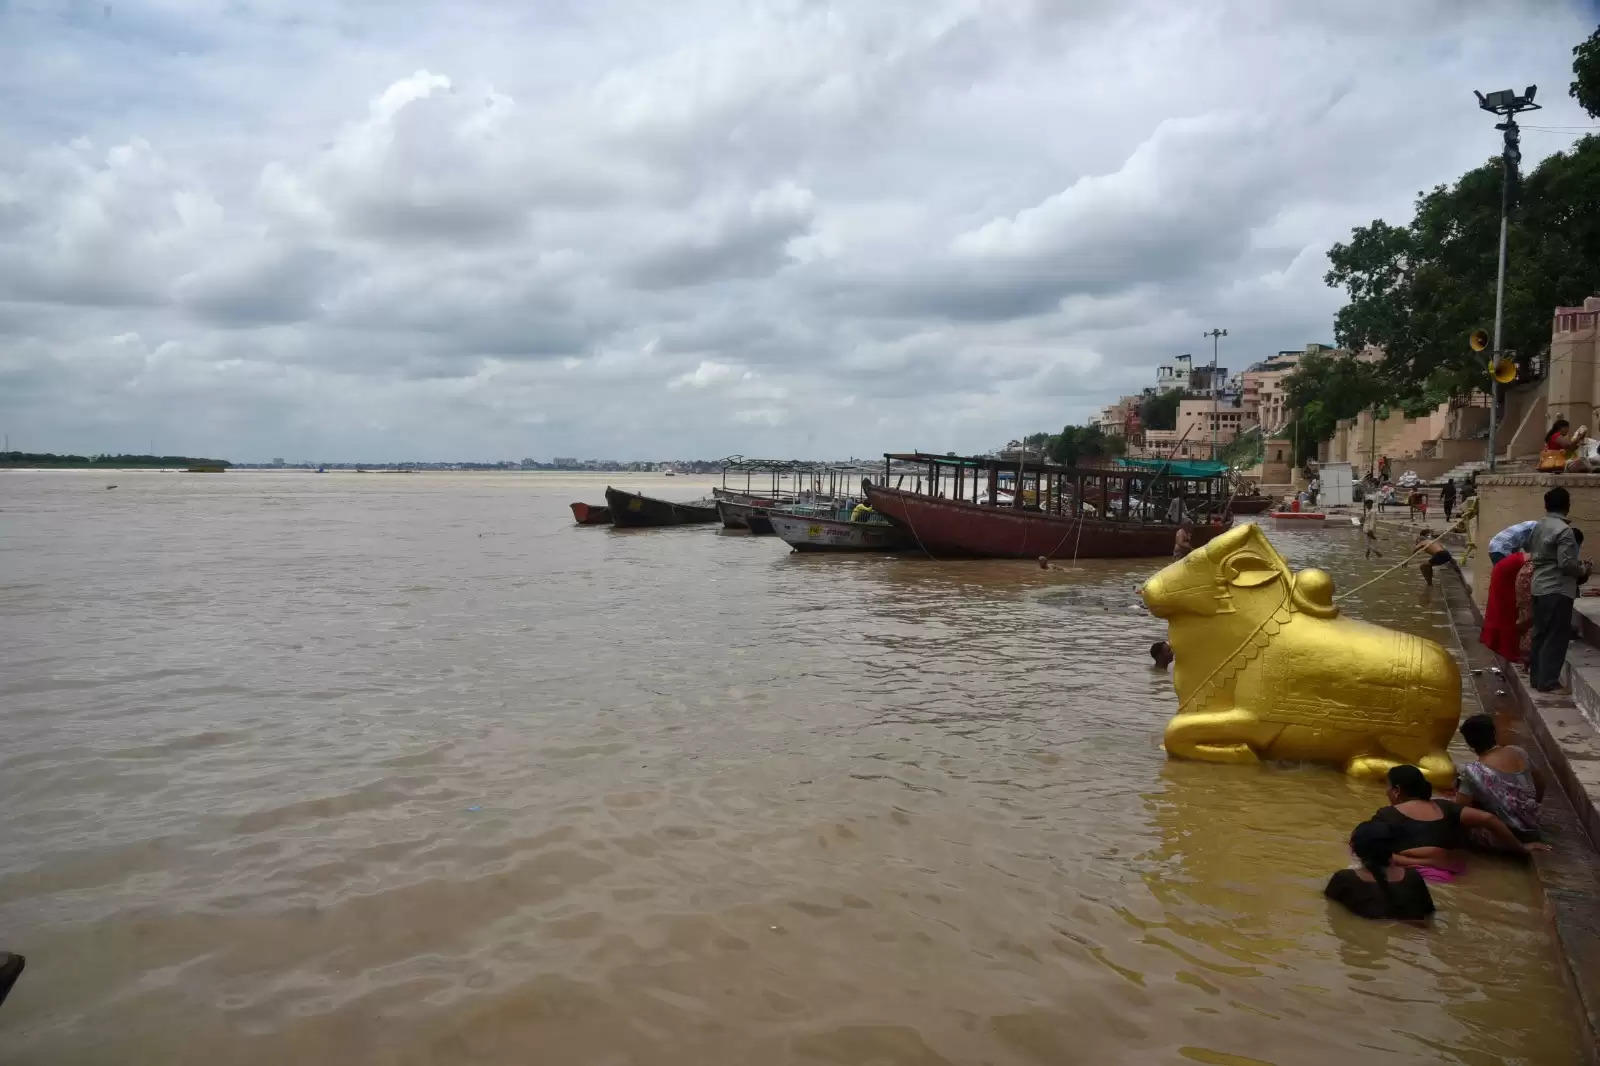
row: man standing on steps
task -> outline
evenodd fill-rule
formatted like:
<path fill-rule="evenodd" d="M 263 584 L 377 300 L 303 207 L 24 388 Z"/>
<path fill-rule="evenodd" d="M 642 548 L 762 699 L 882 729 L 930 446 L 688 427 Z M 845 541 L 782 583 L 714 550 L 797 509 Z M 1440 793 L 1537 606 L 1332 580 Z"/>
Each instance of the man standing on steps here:
<path fill-rule="evenodd" d="M 1531 592 L 1533 620 L 1529 667 L 1530 682 L 1536 691 L 1553 692 L 1560 690 L 1560 674 L 1571 635 L 1573 605 L 1577 595 L 1579 582 L 1588 578 L 1591 566 L 1579 560 L 1577 539 L 1567 517 L 1570 507 L 1570 496 L 1566 488 L 1559 486 L 1546 491 L 1544 501 L 1547 513 L 1532 530 L 1527 545 L 1532 574 Z"/>
<path fill-rule="evenodd" d="M 1453 513 L 1457 499 L 1457 488 L 1453 479 L 1448 479 L 1441 492 L 1441 501 L 1447 523 L 1453 521 Z"/>

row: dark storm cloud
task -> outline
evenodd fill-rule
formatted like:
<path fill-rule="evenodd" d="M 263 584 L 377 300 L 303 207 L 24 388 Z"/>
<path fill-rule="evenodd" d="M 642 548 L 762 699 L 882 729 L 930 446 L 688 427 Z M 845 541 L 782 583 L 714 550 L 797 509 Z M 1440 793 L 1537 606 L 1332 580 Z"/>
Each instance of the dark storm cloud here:
<path fill-rule="evenodd" d="M 934 0 L 926 4 L 830 6 L 798 2 L 548 5 L 483 2 L 468 20 L 437 5 L 169 0 L 143 13 L 21 2 L 0 13 L 0 379 L 0 422 L 28 448 L 129 450 L 160 437 L 171 449 L 252 459 L 304 448 L 314 455 L 667 455 L 992 447 L 1029 426 L 1053 428 L 1147 382 L 1157 361 L 1202 347 L 1202 329 L 1230 329 L 1222 360 L 1232 366 L 1328 336 L 1337 298 L 1321 284 L 1325 248 L 1358 223 L 1406 212 L 1415 189 L 1450 179 L 1495 150 L 1469 89 L 1539 82 L 1551 125 L 1584 123 L 1563 98 L 1570 47 L 1590 30 L 1582 5 L 1233 3 L 1195 6 Z"/>

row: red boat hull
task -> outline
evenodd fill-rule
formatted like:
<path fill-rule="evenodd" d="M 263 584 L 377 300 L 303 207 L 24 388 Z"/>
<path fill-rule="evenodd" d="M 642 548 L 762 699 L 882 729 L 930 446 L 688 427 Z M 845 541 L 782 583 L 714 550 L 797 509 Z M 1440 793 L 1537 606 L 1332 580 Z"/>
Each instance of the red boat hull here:
<path fill-rule="evenodd" d="M 1110 558 L 1171 556 L 1178 527 L 1170 524 L 1076 518 L 925 496 L 901 490 L 872 486 L 865 489 L 870 504 L 879 514 L 907 528 L 917 543 L 933 554 L 1004 558 Z M 1196 524 L 1192 531 L 1192 546 L 1198 548 L 1229 527 L 1224 524 Z"/>
<path fill-rule="evenodd" d="M 575 520 L 578 524 L 587 525 L 611 524 L 612 520 L 612 515 L 609 507 L 605 505 L 590 504 L 581 502 L 575 502 L 570 504 Z"/>

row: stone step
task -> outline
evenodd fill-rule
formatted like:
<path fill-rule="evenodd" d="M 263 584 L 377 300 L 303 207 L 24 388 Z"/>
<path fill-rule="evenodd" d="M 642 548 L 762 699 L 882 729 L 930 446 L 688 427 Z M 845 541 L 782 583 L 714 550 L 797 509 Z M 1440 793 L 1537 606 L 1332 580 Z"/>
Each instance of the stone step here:
<path fill-rule="evenodd" d="M 1595 843 L 1600 847 L 1600 649 L 1590 643 L 1594 611 L 1584 613 L 1574 610 L 1574 620 L 1583 626 L 1582 636 L 1570 645 L 1561 676 L 1562 683 L 1570 690 L 1570 697 L 1533 692 L 1532 699 L 1542 708 L 1545 727 L 1564 756 L 1556 770 L 1579 818 Z"/>
<path fill-rule="evenodd" d="M 1574 624 L 1580 640 L 1594 648 L 1600 649 L 1600 597 L 1580 597 L 1574 603 Z"/>

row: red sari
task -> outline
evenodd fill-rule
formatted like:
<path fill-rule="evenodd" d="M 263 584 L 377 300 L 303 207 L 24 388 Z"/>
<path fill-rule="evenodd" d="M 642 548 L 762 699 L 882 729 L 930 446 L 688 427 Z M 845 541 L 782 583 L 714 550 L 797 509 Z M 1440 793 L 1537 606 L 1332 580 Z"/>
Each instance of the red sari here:
<path fill-rule="evenodd" d="M 1517 609 L 1516 586 L 1518 574 L 1527 562 L 1527 553 L 1517 551 L 1494 565 L 1491 575 L 1480 641 L 1494 652 L 1513 663 L 1521 661 L 1522 653 L 1517 623 Z"/>

